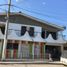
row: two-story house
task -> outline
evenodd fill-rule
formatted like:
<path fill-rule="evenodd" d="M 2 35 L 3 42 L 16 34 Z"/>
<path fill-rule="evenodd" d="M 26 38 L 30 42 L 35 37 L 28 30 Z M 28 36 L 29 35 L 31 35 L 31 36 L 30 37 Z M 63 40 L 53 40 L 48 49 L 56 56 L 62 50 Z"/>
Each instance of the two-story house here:
<path fill-rule="evenodd" d="M 60 60 L 61 55 L 63 50 L 63 46 L 66 42 L 63 38 L 62 32 L 64 29 L 65 28 L 54 24 L 52 24 L 46 21 L 30 16 L 23 13 L 11 13 L 10 15 L 10 19 L 8 33 L 8 40 L 6 45 L 6 49 L 3 49 L 4 36 L 5 34 L 4 35 L 6 21 L 5 16 L 6 18 L 6 13 L 0 13 L 0 59 L 2 59 L 2 51 L 5 50 L 5 59 L 3 60 L 43 60 L 48 59 L 49 61 L 51 57 L 53 61 L 54 60 L 56 60 L 54 59 Z"/>

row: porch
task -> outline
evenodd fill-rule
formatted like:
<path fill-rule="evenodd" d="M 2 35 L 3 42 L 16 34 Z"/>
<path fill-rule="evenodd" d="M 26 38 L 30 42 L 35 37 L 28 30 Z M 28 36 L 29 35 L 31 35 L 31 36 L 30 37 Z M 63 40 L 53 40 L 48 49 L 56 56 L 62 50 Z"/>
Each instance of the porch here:
<path fill-rule="evenodd" d="M 5 52 L 5 61 L 43 61 L 41 62 L 48 61 L 52 61 L 53 60 L 51 56 L 51 54 L 55 53 L 53 51 L 53 49 L 56 49 L 54 48 L 58 49 L 58 53 L 60 51 L 61 53 L 61 46 L 50 46 L 45 44 L 47 43 L 41 43 L 28 41 L 24 41 L 12 40 L 8 40 L 8 41 Z M 1 51 L 0 52 L 0 60 L 2 57 L 2 46 L 3 48 L 2 42 L 4 41 L 1 41 L 0 46 Z M 54 58 L 57 59 L 57 57 Z M 59 59 L 58 61 L 60 61 Z"/>

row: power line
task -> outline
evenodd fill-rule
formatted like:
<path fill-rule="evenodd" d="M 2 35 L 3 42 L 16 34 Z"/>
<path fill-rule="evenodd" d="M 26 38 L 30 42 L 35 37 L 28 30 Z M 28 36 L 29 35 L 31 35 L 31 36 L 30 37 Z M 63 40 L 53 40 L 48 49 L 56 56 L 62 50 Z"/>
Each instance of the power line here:
<path fill-rule="evenodd" d="M 4 6 L 8 6 L 9 4 L 0 4 L 0 7 Z M 2 8 L 0 8 L 1 10 L 7 12 L 7 10 Z M 13 5 L 9 5 L 11 6 L 13 6 Z"/>
<path fill-rule="evenodd" d="M 0 8 L 0 10 L 7 12 L 7 10 L 2 8 Z"/>
<path fill-rule="evenodd" d="M 0 4 L 0 6 L 4 6 L 7 5 L 8 7 L 8 4 Z"/>
<path fill-rule="evenodd" d="M 45 16 L 47 17 L 56 19 L 64 21 L 66 21 L 61 18 L 54 16 L 52 16 L 45 14 L 40 13 L 32 10 L 28 10 L 17 6 L 15 5 L 10 5 L 11 6 L 19 9 L 24 10 L 28 12 L 33 13 L 38 15 Z M 7 6 L 10 4 L 0 4 L 0 6 Z M 2 10 L 4 10 L 3 8 Z M 14 9 L 14 8 L 13 7 L 13 9 Z"/>
<path fill-rule="evenodd" d="M 45 16 L 51 18 L 57 19 L 59 20 L 66 21 L 64 20 L 63 19 L 58 17 L 52 16 L 45 14 L 40 13 L 35 11 L 25 9 L 14 5 L 11 5 L 14 7 L 19 9 L 24 10 L 28 12 L 30 12 L 38 15 Z"/>

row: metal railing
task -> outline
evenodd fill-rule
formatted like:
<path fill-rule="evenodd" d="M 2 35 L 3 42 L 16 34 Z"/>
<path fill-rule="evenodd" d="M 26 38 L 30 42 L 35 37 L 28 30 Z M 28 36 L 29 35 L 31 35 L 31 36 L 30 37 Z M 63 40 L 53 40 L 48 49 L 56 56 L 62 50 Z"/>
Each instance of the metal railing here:
<path fill-rule="evenodd" d="M 12 50 L 8 50 L 10 49 L 6 50 L 6 59 L 32 59 L 30 60 L 34 59 L 38 59 L 39 60 L 44 59 L 48 59 L 48 61 L 51 57 L 49 53 L 47 53 L 40 55 L 32 55 L 31 53 L 27 54 L 25 52 L 24 56 L 22 52 L 19 57 L 18 54 L 18 50 L 15 50 L 15 52 Z M 21 57 L 21 55 L 22 55 L 22 56 Z"/>

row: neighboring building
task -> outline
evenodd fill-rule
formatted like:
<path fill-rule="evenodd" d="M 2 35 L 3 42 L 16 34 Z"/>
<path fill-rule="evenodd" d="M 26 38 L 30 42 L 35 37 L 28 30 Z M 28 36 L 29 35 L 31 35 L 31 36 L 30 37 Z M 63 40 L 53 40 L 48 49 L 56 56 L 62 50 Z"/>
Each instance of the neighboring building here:
<path fill-rule="evenodd" d="M 63 51 L 63 45 L 67 42 L 63 39 L 63 35 L 62 32 L 64 29 L 63 27 L 49 23 L 46 21 L 41 20 L 37 18 L 27 15 L 23 13 L 11 13 L 10 16 L 10 20 L 8 34 L 8 40 L 7 45 L 5 51 L 5 60 L 17 60 L 15 59 L 22 60 L 30 60 L 28 59 L 35 60 L 33 59 L 38 60 L 43 60 L 47 59 L 49 60 L 50 58 L 51 56 L 54 61 L 56 57 L 57 60 L 59 60 Z M 4 33 L 5 29 L 6 19 L 5 20 L 6 14 L 4 13 L 0 13 L 0 60 L 2 57 L 2 52 L 4 37 Z"/>

